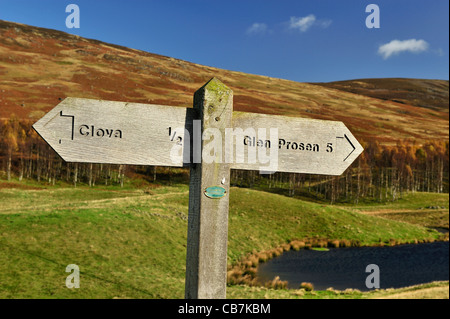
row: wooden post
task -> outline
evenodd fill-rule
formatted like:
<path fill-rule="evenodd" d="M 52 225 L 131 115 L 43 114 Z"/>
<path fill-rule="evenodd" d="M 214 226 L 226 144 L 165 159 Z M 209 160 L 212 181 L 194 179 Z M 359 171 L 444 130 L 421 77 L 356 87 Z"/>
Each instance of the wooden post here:
<path fill-rule="evenodd" d="M 211 129 L 222 134 L 221 151 L 216 149 L 215 156 L 216 160 L 211 163 L 206 162 L 202 156 L 201 163 L 192 163 L 190 170 L 189 208 L 188 221 L 185 298 L 212 299 L 224 299 L 226 294 L 228 220 L 230 173 L 230 164 L 225 162 L 225 128 L 230 128 L 233 108 L 233 92 L 214 77 L 194 94 L 194 109 L 198 112 L 196 118 L 201 120 L 201 135 L 206 130 Z M 196 141 L 200 136 L 196 136 L 194 123 L 192 150 L 194 161 L 199 154 L 203 154 L 204 141 Z M 209 198 L 205 193 L 207 188 L 218 186 L 226 191 L 225 196 L 218 198 Z M 196 143 L 201 145 L 201 153 L 196 152 Z"/>

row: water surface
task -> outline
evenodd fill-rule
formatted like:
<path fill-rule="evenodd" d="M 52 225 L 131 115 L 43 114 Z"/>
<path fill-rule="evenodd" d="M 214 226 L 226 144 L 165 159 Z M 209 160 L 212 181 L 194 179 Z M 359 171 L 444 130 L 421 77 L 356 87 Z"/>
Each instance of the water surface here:
<path fill-rule="evenodd" d="M 366 287 L 366 278 L 371 274 L 365 272 L 367 264 L 377 264 L 380 270 L 380 289 L 397 288 L 441 280 L 449 280 L 449 241 L 423 244 L 412 244 L 387 247 L 332 248 L 328 251 L 305 250 L 285 252 L 280 256 L 259 265 L 258 276 L 261 281 L 271 280 L 276 276 L 280 276 L 280 280 L 288 280 L 288 288 L 298 288 L 301 282 L 312 282 L 315 290 L 324 290 L 330 287 L 341 290 L 348 288 L 358 289 L 362 291 L 371 290 Z"/>

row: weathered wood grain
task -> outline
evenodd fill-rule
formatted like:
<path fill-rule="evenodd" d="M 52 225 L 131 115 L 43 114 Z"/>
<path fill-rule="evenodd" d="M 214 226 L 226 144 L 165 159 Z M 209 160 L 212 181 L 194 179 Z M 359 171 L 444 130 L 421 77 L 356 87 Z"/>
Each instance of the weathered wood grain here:
<path fill-rule="evenodd" d="M 183 166 L 183 148 L 185 143 L 189 143 L 184 136 L 186 123 L 192 122 L 192 109 L 180 108 L 168 106 L 74 98 L 67 98 L 32 126 L 54 150 L 67 162 L 79 162 L 142 165 L 177 166 Z M 169 126 L 171 131 L 169 136 Z"/>
<path fill-rule="evenodd" d="M 239 169 L 301 173 L 332 175 L 341 175 L 350 164 L 359 156 L 363 149 L 354 136 L 342 122 L 260 114 L 234 112 L 232 122 L 234 133 L 238 133 L 237 128 L 242 129 L 242 134 L 234 134 L 233 139 L 234 151 L 242 149 L 244 161 L 240 164 L 235 155 L 231 167 L 235 169 Z M 249 150 L 255 154 L 256 163 L 249 162 Z M 271 139 L 270 129 L 277 131 L 276 137 Z M 271 162 L 265 163 L 261 161 L 260 157 L 264 159 L 269 158 Z M 259 130 L 263 134 L 258 134 Z"/>
<path fill-rule="evenodd" d="M 230 174 L 230 164 L 225 163 L 201 161 L 203 162 L 191 165 L 190 174 L 189 208 L 188 223 L 188 233 L 185 298 L 205 298 L 222 299 L 226 297 L 227 242 L 228 236 L 228 217 Z M 213 128 L 225 135 L 225 129 L 231 125 L 233 101 L 233 92 L 218 80 L 214 78 L 194 94 L 194 109 L 198 110 L 198 115 L 202 122 L 202 132 Z M 209 198 L 204 193 L 205 189 L 212 186 L 219 186 L 224 188 L 227 193 L 223 198 Z M 225 151 L 226 146 L 223 142 L 222 149 L 215 155 Z"/>

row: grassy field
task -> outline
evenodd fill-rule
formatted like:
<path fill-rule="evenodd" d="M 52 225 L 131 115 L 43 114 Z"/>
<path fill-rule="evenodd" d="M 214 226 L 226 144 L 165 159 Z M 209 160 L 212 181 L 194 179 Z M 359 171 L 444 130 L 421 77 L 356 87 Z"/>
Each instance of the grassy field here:
<path fill-rule="evenodd" d="M 116 187 L 97 187 L 43 186 L 12 182 L 1 184 L 0 197 L 0 298 L 184 298 L 184 287 L 188 202 L 188 187 L 184 185 L 163 186 L 154 188 Z M 416 224 L 378 216 L 373 213 L 384 209 L 418 211 L 423 207 L 438 206 L 446 207 L 446 224 L 448 229 L 448 194 L 411 194 L 398 202 L 382 206 L 362 205 L 357 207 L 335 206 L 309 202 L 256 190 L 233 188 L 230 193 L 228 264 L 233 265 L 252 253 L 272 249 L 296 239 L 319 238 L 356 241 L 363 245 L 396 242 L 410 242 L 439 239 L 442 234 L 421 225 L 421 219 L 414 219 Z M 278 290 L 255 287 L 230 285 L 226 291 L 229 298 L 376 298 L 407 297 L 412 295 L 432 293 L 433 297 L 448 298 L 448 281 L 400 290 L 364 293 L 348 291 L 343 292 L 329 291 Z M 81 278 L 81 289 L 69 289 L 65 287 L 66 267 L 69 263 L 80 266 Z M 434 216 L 428 216 L 426 224 L 433 224 Z"/>
<path fill-rule="evenodd" d="M 287 289 L 277 290 L 260 287 L 250 287 L 242 285 L 229 287 L 227 294 L 227 298 L 245 298 L 264 299 L 438 299 L 449 298 L 449 281 L 440 281 L 431 283 L 396 289 L 375 290 L 368 292 L 361 292 L 357 290 L 349 289 L 341 291 L 332 289 L 328 289 L 324 291 L 313 291 L 309 292 L 302 289 Z"/>
<path fill-rule="evenodd" d="M 448 197 L 432 193 L 412 193 L 410 194 L 405 194 L 399 201 L 391 202 L 381 205 L 368 205 L 354 206 L 354 209 L 365 214 L 409 223 L 434 228 L 438 228 L 442 230 L 446 229 L 448 232 L 449 226 L 449 204 Z"/>

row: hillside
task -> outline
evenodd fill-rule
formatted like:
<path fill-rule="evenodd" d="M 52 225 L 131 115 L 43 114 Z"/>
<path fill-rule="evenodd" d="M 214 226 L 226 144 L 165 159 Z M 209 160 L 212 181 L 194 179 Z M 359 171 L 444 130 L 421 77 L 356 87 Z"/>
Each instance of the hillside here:
<path fill-rule="evenodd" d="M 439 101 L 429 107 L 424 107 L 423 102 L 407 94 L 392 98 L 381 98 L 378 90 L 366 90 L 357 80 L 344 85 L 328 84 L 321 85 L 297 82 L 224 70 L 88 39 L 58 31 L 29 26 L 0 20 L 0 118 L 10 117 L 12 113 L 21 118 L 38 119 L 67 96 L 76 97 L 191 107 L 194 92 L 213 76 L 217 77 L 234 91 L 234 110 L 239 111 L 254 112 L 343 121 L 358 139 L 376 138 L 380 143 L 393 144 L 399 139 L 410 139 L 420 143 L 430 139 L 449 140 L 448 92 L 448 82 L 427 80 L 431 89 L 423 96 L 423 101 Z M 415 85 L 413 80 L 403 80 L 379 79 L 389 96 L 398 87 L 404 90 Z"/>
<path fill-rule="evenodd" d="M 313 83 L 328 88 L 332 88 L 353 93 L 385 100 L 422 107 L 449 113 L 449 81 L 440 80 L 412 79 L 390 78 L 392 79 L 364 79 L 341 81 L 326 83 Z"/>

